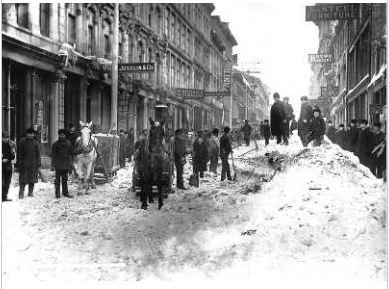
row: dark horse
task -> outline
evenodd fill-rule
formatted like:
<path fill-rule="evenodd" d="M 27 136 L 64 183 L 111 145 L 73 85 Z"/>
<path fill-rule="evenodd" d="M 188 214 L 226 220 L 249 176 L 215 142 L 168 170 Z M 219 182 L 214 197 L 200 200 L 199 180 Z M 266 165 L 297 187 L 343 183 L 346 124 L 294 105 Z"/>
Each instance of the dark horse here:
<path fill-rule="evenodd" d="M 142 188 L 140 198 L 142 204 L 141 208 L 147 210 L 147 198 L 149 198 L 149 202 L 153 203 L 152 188 L 153 184 L 156 184 L 158 189 L 158 207 L 160 210 L 163 205 L 162 187 L 163 183 L 162 179 L 163 163 L 165 160 L 165 154 L 167 154 L 167 150 L 164 141 L 164 128 L 163 130 L 164 121 L 160 122 L 154 121 L 150 118 L 151 127 L 148 134 L 147 139 L 143 140 L 141 147 L 141 155 L 142 155 L 139 168 L 139 173 L 140 175 Z"/>

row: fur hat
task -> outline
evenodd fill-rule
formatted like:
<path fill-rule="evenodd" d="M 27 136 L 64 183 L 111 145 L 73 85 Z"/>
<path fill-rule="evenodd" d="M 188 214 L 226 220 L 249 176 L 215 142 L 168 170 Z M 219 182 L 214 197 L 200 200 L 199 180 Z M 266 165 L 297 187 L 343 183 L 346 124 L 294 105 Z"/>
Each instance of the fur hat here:
<path fill-rule="evenodd" d="M 58 131 L 58 135 L 63 134 L 67 135 L 66 134 L 66 130 L 64 129 L 59 129 Z"/>

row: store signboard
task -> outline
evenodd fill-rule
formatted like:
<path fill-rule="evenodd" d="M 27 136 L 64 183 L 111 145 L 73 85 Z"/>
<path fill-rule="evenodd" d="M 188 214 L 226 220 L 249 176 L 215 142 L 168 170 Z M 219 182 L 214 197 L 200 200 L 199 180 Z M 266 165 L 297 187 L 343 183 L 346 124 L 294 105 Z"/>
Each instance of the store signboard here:
<path fill-rule="evenodd" d="M 137 73 L 154 72 L 155 68 L 155 64 L 153 63 L 120 63 L 118 66 L 118 71 L 121 73 Z"/>
<path fill-rule="evenodd" d="M 225 97 L 230 96 L 230 91 L 204 91 L 204 96 L 207 97 L 211 96 L 220 97 Z"/>
<path fill-rule="evenodd" d="M 175 91 L 177 97 L 180 97 L 186 99 L 202 99 L 204 96 L 204 90 L 192 89 L 176 88 Z"/>
<path fill-rule="evenodd" d="M 306 21 L 321 21 L 342 20 L 348 20 L 357 19 L 359 16 L 359 4 L 351 3 L 349 4 L 324 4 L 312 6 L 306 6 Z"/>
<path fill-rule="evenodd" d="M 334 60 L 333 54 L 329 53 L 324 53 L 320 54 L 308 54 L 308 59 L 310 63 L 332 63 Z"/>

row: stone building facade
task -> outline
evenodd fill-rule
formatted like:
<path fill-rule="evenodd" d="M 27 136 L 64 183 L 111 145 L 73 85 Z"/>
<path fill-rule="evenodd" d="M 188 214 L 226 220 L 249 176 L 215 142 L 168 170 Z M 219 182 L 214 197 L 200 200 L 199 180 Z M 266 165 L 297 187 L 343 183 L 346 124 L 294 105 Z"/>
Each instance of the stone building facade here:
<path fill-rule="evenodd" d="M 39 132 L 43 155 L 49 156 L 51 144 L 57 139 L 57 130 L 71 123 L 78 124 L 79 120 L 95 122 L 97 129 L 107 133 L 112 128 L 111 117 L 111 71 L 113 40 L 114 4 L 72 3 L 3 3 L 2 8 L 2 32 L 3 130 L 9 130 L 12 139 L 19 140 L 26 128 L 34 126 Z M 118 55 L 120 63 L 154 62 L 155 72 L 132 74 L 120 73 L 118 81 L 118 119 L 117 130 L 134 128 L 136 133 L 149 126 L 148 118 L 165 118 L 170 128 L 186 127 L 192 129 L 209 128 L 221 123 L 223 115 L 223 100 L 215 95 L 200 99 L 189 99 L 176 94 L 176 88 L 197 89 L 207 91 L 219 91 L 223 86 L 223 72 L 226 64 L 231 62 L 232 47 L 238 44 L 228 28 L 228 23 L 222 22 L 218 16 L 211 16 L 215 6 L 208 3 L 185 4 L 161 3 L 120 3 Z M 168 104 L 168 113 L 163 113 L 155 106 L 161 103 Z"/>
<path fill-rule="evenodd" d="M 367 119 L 371 124 L 378 121 L 385 125 L 386 112 L 386 4 L 378 3 L 358 4 L 359 10 L 358 18 L 352 20 L 332 21 L 321 21 L 316 23 L 319 28 L 319 53 L 334 53 L 334 62 L 323 66 L 318 70 L 317 65 L 313 65 L 313 71 L 317 78 L 312 86 L 326 86 L 331 83 L 338 88 L 337 94 L 331 98 L 330 117 L 336 125 L 349 123 L 353 119 Z"/>

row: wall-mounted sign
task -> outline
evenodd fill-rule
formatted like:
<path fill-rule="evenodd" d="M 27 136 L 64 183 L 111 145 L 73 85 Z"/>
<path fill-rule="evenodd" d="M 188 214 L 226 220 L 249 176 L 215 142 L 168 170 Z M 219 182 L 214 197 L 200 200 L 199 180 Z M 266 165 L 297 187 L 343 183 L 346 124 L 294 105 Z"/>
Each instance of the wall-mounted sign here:
<path fill-rule="evenodd" d="M 329 98 L 330 97 L 336 97 L 338 95 L 339 91 L 339 87 L 337 86 L 327 86 L 325 87 L 321 87 L 321 97 Z"/>
<path fill-rule="evenodd" d="M 176 88 L 175 90 L 176 96 L 181 97 L 185 99 L 200 99 L 204 97 L 204 90 L 192 89 Z"/>
<path fill-rule="evenodd" d="M 153 72 L 155 69 L 155 64 L 153 63 L 120 63 L 118 66 L 118 71 L 121 73 L 136 73 Z"/>
<path fill-rule="evenodd" d="M 355 19 L 359 17 L 359 4 L 321 4 L 323 5 L 306 6 L 306 21 L 320 21 L 341 20 L 348 20 Z"/>
<path fill-rule="evenodd" d="M 223 86 L 224 90 L 229 91 L 231 89 L 231 85 L 232 69 L 232 65 L 230 64 L 226 64 L 224 71 L 223 80 Z"/>
<path fill-rule="evenodd" d="M 211 96 L 222 97 L 230 96 L 230 91 L 205 91 L 204 94 L 205 97 Z"/>
<path fill-rule="evenodd" d="M 329 53 L 325 53 L 321 54 L 308 54 L 308 58 L 310 63 L 332 63 L 333 61 L 333 54 Z"/>

